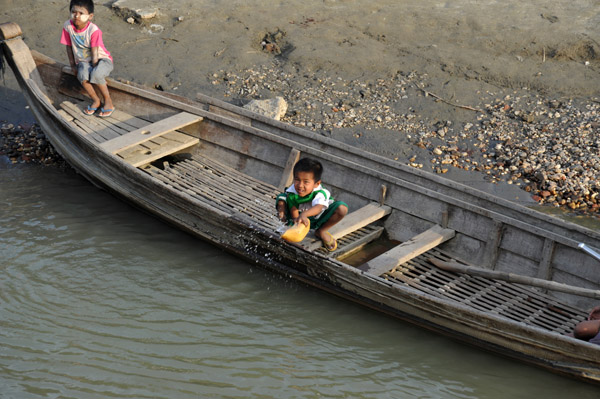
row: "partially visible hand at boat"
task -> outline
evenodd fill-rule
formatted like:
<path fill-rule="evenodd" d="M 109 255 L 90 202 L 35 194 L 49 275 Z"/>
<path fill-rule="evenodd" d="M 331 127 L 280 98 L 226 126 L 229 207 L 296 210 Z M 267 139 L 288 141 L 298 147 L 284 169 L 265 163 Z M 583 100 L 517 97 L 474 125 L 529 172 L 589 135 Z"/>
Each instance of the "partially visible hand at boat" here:
<path fill-rule="evenodd" d="M 600 305 L 598 305 L 591 310 L 589 316 L 588 315 L 588 320 L 600 320 Z"/>

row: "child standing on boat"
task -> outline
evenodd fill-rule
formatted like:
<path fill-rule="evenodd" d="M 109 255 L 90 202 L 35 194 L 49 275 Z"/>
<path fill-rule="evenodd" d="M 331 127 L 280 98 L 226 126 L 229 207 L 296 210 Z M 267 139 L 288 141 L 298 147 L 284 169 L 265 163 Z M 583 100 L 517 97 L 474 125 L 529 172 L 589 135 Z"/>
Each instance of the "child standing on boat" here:
<path fill-rule="evenodd" d="M 294 179 L 293 184 L 282 193 L 277 196 L 276 204 L 278 216 L 282 222 L 289 224 L 301 223 L 315 230 L 315 235 L 322 240 L 324 247 L 329 251 L 337 250 L 337 242 L 328 230 L 342 219 L 348 212 L 348 206 L 343 201 L 334 201 L 329 191 L 321 185 L 321 178 L 323 170 L 322 164 L 318 161 L 310 158 L 302 158 L 294 166 L 293 173 Z"/>
<path fill-rule="evenodd" d="M 100 108 L 99 117 L 108 117 L 113 113 L 114 108 L 105 79 L 113 69 L 112 57 L 105 47 L 102 38 L 102 31 L 91 21 L 94 14 L 94 5 L 93 0 L 71 0 L 70 5 L 71 19 L 65 22 L 60 42 L 65 45 L 67 53 L 72 70 L 77 72 L 78 79 L 93 102 L 83 111 L 87 115 L 93 115 Z M 96 88 L 104 99 L 104 104 L 102 104 Z"/>

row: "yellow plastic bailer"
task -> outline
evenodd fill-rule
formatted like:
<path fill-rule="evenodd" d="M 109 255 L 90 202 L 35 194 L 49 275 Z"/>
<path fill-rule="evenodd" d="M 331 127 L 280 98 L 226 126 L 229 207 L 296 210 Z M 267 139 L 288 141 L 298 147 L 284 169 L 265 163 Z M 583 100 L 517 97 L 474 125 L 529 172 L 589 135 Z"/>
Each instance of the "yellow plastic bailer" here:
<path fill-rule="evenodd" d="M 299 242 L 303 240 L 306 236 L 309 231 L 310 227 L 300 222 L 288 228 L 281 236 L 285 240 L 289 242 Z"/>

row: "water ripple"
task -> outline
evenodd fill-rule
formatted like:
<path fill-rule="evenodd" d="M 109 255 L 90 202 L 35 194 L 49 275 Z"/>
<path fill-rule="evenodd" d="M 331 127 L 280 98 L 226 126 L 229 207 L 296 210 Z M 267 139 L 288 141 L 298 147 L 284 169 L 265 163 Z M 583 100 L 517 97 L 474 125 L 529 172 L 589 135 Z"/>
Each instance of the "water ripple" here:
<path fill-rule="evenodd" d="M 144 215 L 91 186 L 75 175 L 49 169 L 0 169 L 0 202 L 8 205 L 0 210 L 0 288 L 0 398 L 250 398 L 395 398 L 399 397 L 454 398 L 500 397 L 521 391 L 532 385 L 547 398 L 566 389 L 582 398 L 592 398 L 592 391 L 546 373 L 479 352 L 300 285 L 285 278 L 261 271 Z"/>

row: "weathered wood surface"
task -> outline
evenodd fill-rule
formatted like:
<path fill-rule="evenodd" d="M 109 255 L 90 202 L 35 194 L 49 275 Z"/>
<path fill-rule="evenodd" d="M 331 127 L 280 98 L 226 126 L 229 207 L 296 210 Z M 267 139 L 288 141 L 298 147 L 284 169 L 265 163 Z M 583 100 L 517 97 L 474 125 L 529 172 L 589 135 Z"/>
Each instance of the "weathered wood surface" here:
<path fill-rule="evenodd" d="M 425 252 L 454 237 L 455 233 L 452 229 L 443 229 L 441 226 L 435 225 L 433 227 L 405 242 L 397 246 L 360 266 L 359 269 L 366 272 L 377 276 L 389 271 L 409 260 Z"/>
<path fill-rule="evenodd" d="M 114 154 L 150 140 L 154 138 L 176 130 L 194 123 L 201 121 L 202 117 L 185 112 L 182 112 L 177 114 L 133 131 L 127 133 L 107 141 L 101 144 L 102 148 Z"/>
<path fill-rule="evenodd" d="M 596 299 L 600 299 L 600 290 L 592 290 L 541 279 L 509 273 L 488 270 L 472 266 L 461 264 L 454 262 L 446 262 L 430 258 L 430 262 L 443 270 L 500 280 L 509 282 L 537 287 L 578 295 L 589 297 Z"/>
<path fill-rule="evenodd" d="M 370 203 L 359 209 L 348 214 L 328 231 L 336 240 L 352 232 L 370 224 L 386 216 L 391 212 L 391 208 L 387 206 L 374 203 Z M 321 241 L 316 239 L 314 238 L 307 238 L 300 244 L 309 250 L 314 250 L 322 246 Z"/>
<path fill-rule="evenodd" d="M 292 147 L 287 161 L 283 172 L 281 178 L 281 180 L 278 186 L 279 190 L 283 191 L 286 188 L 290 186 L 293 180 L 293 168 L 300 158 L 300 151 Z"/>
<path fill-rule="evenodd" d="M 128 163 L 135 167 L 139 167 L 157 160 L 164 157 L 189 148 L 199 143 L 199 139 L 191 136 L 176 132 L 170 132 L 170 135 L 161 143 L 156 146 L 145 145 L 152 143 L 149 141 L 145 141 L 144 143 L 128 149 L 135 149 L 135 151 L 130 151 L 123 159 Z"/>

